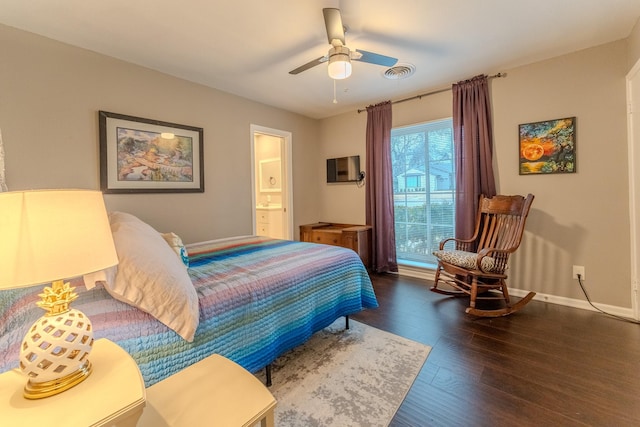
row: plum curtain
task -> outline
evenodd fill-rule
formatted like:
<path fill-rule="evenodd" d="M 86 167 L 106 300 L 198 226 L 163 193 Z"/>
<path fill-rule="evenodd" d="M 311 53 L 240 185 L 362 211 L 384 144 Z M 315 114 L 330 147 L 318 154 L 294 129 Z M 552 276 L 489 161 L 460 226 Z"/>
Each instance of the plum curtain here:
<path fill-rule="evenodd" d="M 456 182 L 455 210 L 456 214 L 455 235 L 459 238 L 471 238 L 473 233 L 480 195 L 492 196 L 496 194 L 495 180 L 493 169 L 493 142 L 490 99 L 488 85 L 488 76 L 480 75 L 469 80 L 458 82 L 452 86 L 453 96 L 453 122 Z"/>
<path fill-rule="evenodd" d="M 397 272 L 397 265 L 395 243 L 394 213 L 391 156 L 391 148 L 392 109 L 390 100 L 376 105 L 367 107 L 366 147 L 367 188 L 366 195 L 366 222 L 373 227 L 372 238 L 372 269 L 376 272 Z"/>

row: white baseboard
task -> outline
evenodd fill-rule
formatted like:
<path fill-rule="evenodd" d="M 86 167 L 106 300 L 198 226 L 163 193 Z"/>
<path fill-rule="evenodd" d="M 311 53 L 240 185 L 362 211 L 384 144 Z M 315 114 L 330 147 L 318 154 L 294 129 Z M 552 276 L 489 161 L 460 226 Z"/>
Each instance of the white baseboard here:
<path fill-rule="evenodd" d="M 593 311 L 598 311 L 589 304 L 588 301 L 546 294 L 537 293 L 533 300 L 536 300 L 551 303 L 565 306 Z M 597 303 L 593 304 L 603 311 L 618 316 L 625 317 L 630 319 L 634 319 L 633 309 Z M 510 294 L 515 296 L 522 297 L 526 295 L 529 291 L 524 290 L 509 288 Z"/>
<path fill-rule="evenodd" d="M 537 293 L 534 300 L 560 305 L 593 311 L 598 311 L 590 305 L 587 301 L 553 295 Z M 398 274 L 432 281 L 435 280 L 435 270 L 404 265 L 400 265 Z M 601 310 L 614 315 L 634 319 L 633 309 L 603 304 L 593 304 Z M 523 297 L 530 291 L 518 289 L 509 288 L 510 295 L 519 297 Z"/>
<path fill-rule="evenodd" d="M 431 281 L 435 280 L 435 271 L 431 269 L 416 267 L 405 265 L 398 265 L 398 274 L 401 275 L 422 279 L 431 280 Z"/>

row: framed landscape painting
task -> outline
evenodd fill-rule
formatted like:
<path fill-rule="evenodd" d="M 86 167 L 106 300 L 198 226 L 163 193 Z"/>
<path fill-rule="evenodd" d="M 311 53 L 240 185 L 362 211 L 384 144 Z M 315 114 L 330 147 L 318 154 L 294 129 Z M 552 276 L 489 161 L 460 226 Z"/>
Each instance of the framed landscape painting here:
<path fill-rule="evenodd" d="M 519 175 L 565 173 L 574 173 L 576 169 L 576 156 L 575 117 L 558 119 L 519 125 Z"/>
<path fill-rule="evenodd" d="M 174 192 L 204 192 L 203 145 L 203 129 L 201 128 L 100 111 L 99 116 L 100 162 L 100 178 L 102 191 L 106 193 L 151 193 Z"/>

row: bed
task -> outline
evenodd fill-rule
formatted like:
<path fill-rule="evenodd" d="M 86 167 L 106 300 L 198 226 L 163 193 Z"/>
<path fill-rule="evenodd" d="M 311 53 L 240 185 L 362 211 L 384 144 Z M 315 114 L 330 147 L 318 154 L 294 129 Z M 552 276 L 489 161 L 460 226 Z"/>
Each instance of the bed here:
<path fill-rule="evenodd" d="M 319 244 L 246 236 L 210 241 L 184 246 L 175 234 L 158 232 L 132 215 L 121 213 L 110 213 L 110 220 L 120 263 L 117 267 L 100 275 L 70 280 L 80 297 L 71 305 L 87 314 L 93 325 L 95 339 L 108 338 L 123 347 L 137 362 L 147 387 L 214 353 L 220 354 L 236 362 L 251 372 L 256 372 L 273 362 L 279 355 L 301 344 L 340 317 L 356 313 L 364 309 L 377 307 L 377 301 L 367 272 L 357 254 L 349 249 Z M 0 292 L 0 373 L 16 367 L 20 344 L 28 327 L 44 313 L 34 303 L 43 287 L 35 287 Z"/>

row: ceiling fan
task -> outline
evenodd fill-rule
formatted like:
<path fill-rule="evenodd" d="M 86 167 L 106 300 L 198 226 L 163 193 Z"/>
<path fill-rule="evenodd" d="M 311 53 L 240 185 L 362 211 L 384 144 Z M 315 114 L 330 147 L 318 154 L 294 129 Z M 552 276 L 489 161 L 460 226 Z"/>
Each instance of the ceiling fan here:
<path fill-rule="evenodd" d="M 351 50 L 346 46 L 345 39 L 345 29 L 343 25 L 340 10 L 336 8 L 324 8 L 323 13 L 328 41 L 331 46 L 327 54 L 311 61 L 289 72 L 290 74 L 295 75 L 300 73 L 322 63 L 328 62 L 328 73 L 331 78 L 336 79 L 343 79 L 349 77 L 352 71 L 351 60 L 355 60 L 383 66 L 391 67 L 397 63 L 398 59 L 387 56 L 361 50 Z"/>

